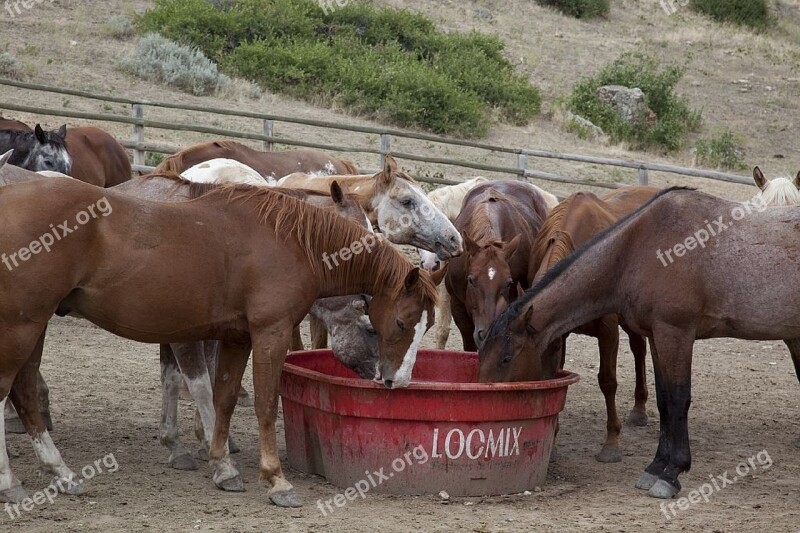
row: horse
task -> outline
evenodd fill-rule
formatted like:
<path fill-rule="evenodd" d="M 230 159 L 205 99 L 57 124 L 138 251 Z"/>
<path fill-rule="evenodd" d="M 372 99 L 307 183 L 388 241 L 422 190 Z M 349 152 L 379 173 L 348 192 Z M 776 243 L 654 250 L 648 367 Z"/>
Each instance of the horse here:
<path fill-rule="evenodd" d="M 68 152 L 72 159 L 72 166 L 70 172 L 66 173 L 82 181 L 102 187 L 111 187 L 130 179 L 132 175 L 131 165 L 124 147 L 112 136 L 100 128 L 86 126 L 67 129 L 65 140 Z M 33 131 L 27 124 L 16 120 L 0 118 L 0 130 Z"/>
<path fill-rule="evenodd" d="M 274 190 L 238 185 L 191 184 L 192 202 L 151 202 L 73 180 L 54 178 L 0 188 L 0 221 L 5 229 L 0 238 L 0 250 L 21 250 L 11 255 L 24 262 L 13 272 L 0 268 L 0 287 L 4 293 L 0 313 L 0 406 L 10 397 L 17 406 L 44 471 L 54 476 L 61 491 L 73 494 L 85 491 L 86 484 L 63 486 L 63 481 L 74 478 L 44 426 L 36 405 L 36 377 L 40 359 L 33 354 L 51 315 L 77 314 L 118 335 L 141 342 L 166 343 L 218 339 L 222 341 L 214 392 L 216 417 L 210 456 L 215 486 L 228 490 L 243 490 L 243 484 L 227 450 L 227 435 L 238 390 L 252 345 L 255 409 L 259 423 L 261 479 L 269 484 L 268 498 L 278 506 L 299 506 L 300 501 L 280 468 L 275 431 L 279 379 L 293 330 L 317 298 L 364 292 L 372 296 L 369 315 L 378 339 L 380 379 L 388 389 L 408 386 L 420 341 L 434 319 L 437 277 L 414 267 L 402 254 L 350 221 Z M 9 465 L 5 444 L 4 428 L 0 425 L 0 497 L 17 503 L 26 496 Z M 357 251 L 337 268 L 327 269 L 322 256 L 347 247 Z M 47 236 L 58 237 L 45 259 L 27 247 Z M 49 228 L 49 221 L 67 220 L 66 228 Z"/>
<path fill-rule="evenodd" d="M 534 284 L 559 262 L 571 254 L 579 246 L 588 241 L 595 235 L 641 206 L 660 190 L 649 187 L 625 187 L 599 197 L 589 192 L 574 193 L 553 209 L 542 226 L 531 250 L 528 277 Z M 607 412 L 607 438 L 600 451 L 595 457 L 600 462 L 619 462 L 623 458 L 619 447 L 621 426 L 616 407 L 615 398 L 617 387 L 616 373 L 620 325 L 628 335 L 630 347 L 634 356 L 636 372 L 635 404 L 627 420 L 630 425 L 641 426 L 647 425 L 646 403 L 648 395 L 646 380 L 646 346 L 644 338 L 630 330 L 617 316 L 612 314 L 580 326 L 563 336 L 562 347 L 566 347 L 566 339 L 571 332 L 597 338 L 600 357 L 598 381 L 605 400 Z M 530 377 L 525 375 L 511 375 L 511 381 L 524 381 Z M 562 366 L 565 354 L 562 350 Z"/>
<path fill-rule="evenodd" d="M 197 183 L 236 183 L 260 186 L 268 185 L 273 187 L 277 182 L 271 178 L 265 178 L 253 168 L 236 160 L 224 158 L 217 158 L 199 163 L 182 172 L 182 176 L 190 181 Z"/>
<path fill-rule="evenodd" d="M 757 165 L 753 172 L 754 181 L 759 190 L 755 200 L 767 205 L 774 206 L 779 206 L 800 205 L 800 171 L 793 180 L 787 178 L 779 177 L 769 181 Z"/>
<path fill-rule="evenodd" d="M 479 381 L 507 381 L 512 374 L 524 374 L 536 380 L 553 378 L 558 367 L 561 336 L 579 325 L 612 313 L 622 316 L 630 329 L 649 339 L 654 368 L 660 423 L 659 442 L 655 457 L 635 484 L 655 498 L 671 498 L 682 490 L 678 476 L 691 467 L 688 427 L 688 411 L 691 399 L 692 346 L 696 339 L 727 337 L 752 340 L 784 340 L 791 354 L 796 372 L 800 378 L 800 327 L 795 320 L 800 303 L 800 280 L 794 266 L 800 251 L 797 228 L 800 223 L 800 211 L 793 207 L 767 207 L 763 204 L 732 202 L 690 189 L 670 189 L 661 192 L 639 209 L 595 237 L 558 264 L 495 320 L 480 353 Z"/>
<path fill-rule="evenodd" d="M 492 321 L 517 295 L 519 283 L 526 287 L 528 280 L 528 264 L 530 249 L 542 223 L 548 214 L 548 207 L 538 188 L 528 183 L 516 181 L 498 181 L 478 185 L 465 196 L 463 208 L 455 223 L 465 241 L 465 253 L 449 262 L 445 282 L 450 297 L 452 315 L 462 336 L 465 351 L 476 351 Z"/>
<path fill-rule="evenodd" d="M 154 173 L 160 174 L 172 172 L 179 174 L 197 164 L 208 160 L 222 158 L 235 160 L 254 168 L 262 177 L 276 179 L 295 172 L 321 172 L 329 174 L 350 174 L 358 172 L 355 165 L 350 162 L 334 158 L 321 151 L 304 149 L 279 152 L 261 152 L 232 141 L 214 141 L 190 147 L 167 158 L 155 168 Z"/>
<path fill-rule="evenodd" d="M 32 132 L 18 129 L 6 130 L 0 130 L 0 152 L 14 151 L 7 163 L 33 171 L 53 171 L 70 174 L 72 166 L 72 159 L 67 149 L 66 142 L 67 129 L 65 124 L 57 130 L 45 132 L 38 123 Z"/>
<path fill-rule="evenodd" d="M 364 379 L 376 380 L 379 376 L 377 355 L 378 350 L 376 333 L 369 319 L 369 305 L 372 298 L 363 294 L 357 295 L 327 298 L 315 301 L 310 310 L 310 315 L 320 321 L 331 334 L 331 349 L 337 358 Z"/>
<path fill-rule="evenodd" d="M 440 187 L 429 192 L 427 196 L 431 202 L 447 216 L 450 221 L 454 222 L 460 213 L 466 194 L 478 185 L 488 182 L 488 178 L 476 177 L 456 185 Z M 438 349 L 444 349 L 449 337 L 451 320 L 450 303 L 449 295 L 445 286 L 440 284 L 439 291 L 439 303 L 437 307 L 437 315 L 439 319 L 436 324 L 435 341 Z M 432 272 L 436 271 L 441 268 L 443 264 L 433 252 L 417 249 L 420 260 L 420 267 Z M 549 209 L 554 208 L 558 203 L 558 198 L 546 191 L 537 187 Z"/>

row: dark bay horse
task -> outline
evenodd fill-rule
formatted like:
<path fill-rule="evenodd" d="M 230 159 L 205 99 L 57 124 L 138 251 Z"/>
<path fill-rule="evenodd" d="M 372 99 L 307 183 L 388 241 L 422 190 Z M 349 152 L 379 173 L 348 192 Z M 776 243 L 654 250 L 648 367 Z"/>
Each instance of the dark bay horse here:
<path fill-rule="evenodd" d="M 33 171 L 51 171 L 69 174 L 71 170 L 73 162 L 66 145 L 67 126 L 63 125 L 58 130 L 44 131 L 38 123 L 32 132 L 13 126 L 14 129 L 0 130 L 0 154 L 12 149 L 14 150 L 8 163 Z"/>
<path fill-rule="evenodd" d="M 691 190 L 671 189 L 661 192 L 634 213 L 603 232 L 554 267 L 496 320 L 481 350 L 480 381 L 507 381 L 511 374 L 523 373 L 537 379 L 551 378 L 560 364 L 560 337 L 580 325 L 612 313 L 621 315 L 630 329 L 650 340 L 661 426 L 657 453 L 635 485 L 657 498 L 671 498 L 682 489 L 677 476 L 691 467 L 688 427 L 693 344 L 696 339 L 727 337 L 752 340 L 784 340 L 789 348 L 797 374 L 800 379 L 800 325 L 796 319 L 800 308 L 800 276 L 796 267 L 800 254 L 800 211 L 795 207 L 768 207 L 762 204 L 732 202 Z"/>
<path fill-rule="evenodd" d="M 132 175 L 130 162 L 123 146 L 110 134 L 99 128 L 88 126 L 67 128 L 65 139 L 67 150 L 72 159 L 72 165 L 69 172 L 55 169 L 37 169 L 41 170 L 55 170 L 100 187 L 111 187 L 130 179 Z M 32 131 L 30 127 L 24 123 L 16 120 L 0 118 L 0 130 Z"/>
<path fill-rule="evenodd" d="M 54 314 L 78 314 L 107 330 L 139 342 L 166 343 L 220 339 L 222 343 L 215 385 L 216 420 L 210 454 L 214 483 L 221 488 L 242 486 L 241 479 L 228 453 L 227 436 L 241 378 L 252 346 L 256 413 L 259 421 L 261 479 L 270 484 L 269 498 L 279 506 L 295 506 L 300 504 L 279 463 L 275 430 L 279 378 L 293 329 L 318 297 L 363 293 L 372 295 L 369 314 L 378 339 L 381 379 L 387 387 L 407 387 L 421 338 L 433 321 L 437 278 L 415 268 L 400 253 L 350 221 L 273 190 L 239 186 L 192 186 L 194 201 L 165 203 L 147 201 L 64 178 L 54 178 L 0 188 L 0 222 L 6 230 L 0 236 L 0 248 L 29 258 L 13 270 L 0 269 L 0 326 L 5 333 L 0 341 L 0 405 L 11 395 L 44 470 L 59 480 L 75 476 L 61 458 L 36 408 L 36 376 L 40 360 L 34 354 L 48 320 Z M 4 435 L 0 430 L 0 498 L 19 502 L 25 494 L 9 466 Z M 326 268 L 322 256 L 361 242 L 360 252 L 334 270 Z M 32 244 L 53 233 L 50 222 L 66 221 L 64 232 L 46 254 L 37 255 Z M 82 492 L 84 486 L 64 490 Z"/>
<path fill-rule="evenodd" d="M 559 262 L 571 254 L 574 250 L 602 231 L 640 207 L 654 196 L 660 189 L 648 187 L 625 187 L 599 197 L 589 192 L 573 193 L 553 209 L 543 224 L 532 248 L 528 277 L 534 284 Z M 612 314 L 582 325 L 570 332 L 597 337 L 600 356 L 598 380 L 605 399 L 607 414 L 607 438 L 596 459 L 601 462 L 620 462 L 622 457 L 619 445 L 622 424 L 618 417 L 615 399 L 617 387 L 616 373 L 620 325 L 629 336 L 629 343 L 635 359 L 636 376 L 635 404 L 628 418 L 628 422 L 633 425 L 643 426 L 647 424 L 646 403 L 648 395 L 646 380 L 646 346 L 644 338 L 630 330 L 617 316 Z M 511 381 L 526 381 L 532 377 L 524 375 L 511 375 Z M 561 341 L 565 347 L 568 334 Z"/>
<path fill-rule="evenodd" d="M 545 199 L 538 188 L 528 183 L 516 181 L 498 181 L 478 185 L 466 194 L 462 210 L 454 223 L 465 241 L 465 253 L 449 262 L 445 283 L 451 298 L 452 315 L 461 333 L 465 351 L 476 351 L 492 321 L 517 295 L 517 285 L 528 286 L 528 263 L 531 248 L 541 225 L 547 216 L 548 208 Z"/>
<path fill-rule="evenodd" d="M 353 163 L 335 158 L 323 152 L 315 150 L 291 150 L 279 152 L 262 152 L 233 141 L 214 141 L 189 147 L 165 159 L 153 172 L 157 174 L 173 172 L 179 174 L 197 164 L 206 161 L 219 158 L 236 160 L 253 168 L 266 178 L 278 179 L 294 172 L 323 172 L 327 174 L 351 174 L 357 171 Z"/>

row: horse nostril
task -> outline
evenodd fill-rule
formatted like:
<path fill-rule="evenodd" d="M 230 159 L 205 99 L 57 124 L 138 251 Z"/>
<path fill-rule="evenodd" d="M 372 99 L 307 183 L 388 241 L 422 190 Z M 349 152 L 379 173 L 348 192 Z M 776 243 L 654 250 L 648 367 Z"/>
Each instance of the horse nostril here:
<path fill-rule="evenodd" d="M 480 341 L 483 341 L 485 338 L 485 334 L 484 330 L 480 330 L 477 332 L 477 336 Z"/>
<path fill-rule="evenodd" d="M 443 246 L 441 242 L 437 241 L 435 241 L 434 246 L 436 249 L 440 249 Z"/>
<path fill-rule="evenodd" d="M 388 379 L 383 381 L 385 382 L 384 383 L 385 387 L 391 389 L 393 386 L 393 381 Z"/>

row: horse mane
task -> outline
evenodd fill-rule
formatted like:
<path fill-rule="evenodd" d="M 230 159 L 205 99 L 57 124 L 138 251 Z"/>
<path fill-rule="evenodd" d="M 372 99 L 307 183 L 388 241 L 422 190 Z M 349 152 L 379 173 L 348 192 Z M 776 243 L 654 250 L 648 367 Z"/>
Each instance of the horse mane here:
<path fill-rule="evenodd" d="M 486 338 L 496 337 L 504 334 L 508 329 L 510 325 L 522 312 L 530 301 L 543 289 L 555 280 L 564 272 L 578 259 L 597 244 L 608 238 L 630 222 L 662 197 L 674 192 L 695 191 L 695 188 L 677 186 L 664 189 L 659 192 L 639 208 L 609 227 L 599 233 L 581 246 L 546 272 L 542 278 L 522 294 L 499 315 L 492 324 Z"/>
<path fill-rule="evenodd" d="M 383 242 L 356 223 L 327 210 L 315 207 L 290 194 L 285 194 L 285 190 L 239 184 L 214 184 L 186 182 L 189 187 L 189 198 L 194 199 L 221 197 L 227 204 L 238 203 L 251 205 L 261 224 L 272 226 L 276 234 L 285 240 L 296 240 L 307 259 L 312 273 L 318 278 L 334 284 L 345 285 L 361 280 L 365 259 L 368 255 L 376 262 L 369 267 L 376 275 L 372 290 L 372 294 L 382 294 L 392 287 L 396 291 L 389 296 L 398 297 L 404 286 L 403 282 L 406 276 L 414 267 L 400 252 L 390 245 Z M 333 243 L 342 242 L 350 243 L 363 242 L 364 238 L 372 240 L 375 245 L 371 252 L 354 255 L 349 261 L 343 261 L 335 268 L 327 268 L 322 259 L 339 250 L 329 248 Z M 438 299 L 438 290 L 429 276 L 419 276 L 422 289 L 420 296 L 436 303 Z"/>
<path fill-rule="evenodd" d="M 548 265 L 544 265 L 548 270 L 557 263 L 571 254 L 576 249 L 570 234 L 562 230 L 570 208 L 573 202 L 573 196 L 554 207 L 542 225 L 538 234 L 532 246 L 532 262 L 539 269 L 550 246 L 554 248 Z"/>
<path fill-rule="evenodd" d="M 521 215 L 514 202 L 509 201 L 508 197 L 504 194 L 492 189 L 487 189 L 478 200 L 472 213 L 465 227 L 462 232 L 463 235 L 468 237 L 478 244 L 483 246 L 490 245 L 502 245 L 502 239 L 496 233 L 490 218 L 489 208 L 494 204 L 502 202 L 512 210 L 519 222 L 528 226 L 529 233 L 535 233 L 528 222 L 525 216 Z"/>
<path fill-rule="evenodd" d="M 800 204 L 800 191 L 790 178 L 777 178 L 768 182 L 767 186 L 758 195 L 764 205 L 773 206 L 788 206 Z"/>

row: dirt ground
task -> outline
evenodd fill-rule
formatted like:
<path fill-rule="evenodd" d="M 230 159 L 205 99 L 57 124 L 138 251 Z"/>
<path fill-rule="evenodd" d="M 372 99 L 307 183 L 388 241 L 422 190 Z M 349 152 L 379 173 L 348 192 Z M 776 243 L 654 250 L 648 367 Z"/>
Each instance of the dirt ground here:
<path fill-rule="evenodd" d="M 540 492 L 489 498 L 455 498 L 444 504 L 438 496 L 402 497 L 370 494 L 324 517 L 315 502 L 333 497 L 342 490 L 321 479 L 286 468 L 282 426 L 279 422 L 281 456 L 289 478 L 306 504 L 301 509 L 279 509 L 271 504 L 258 480 L 257 430 L 253 408 L 237 408 L 232 427 L 243 450 L 235 457 L 244 477 L 246 493 L 225 493 L 214 488 L 206 463 L 193 473 L 173 470 L 166 465 L 167 452 L 158 442 L 160 394 L 157 348 L 120 339 L 76 318 L 54 319 L 48 333 L 43 371 L 50 385 L 55 426 L 54 440 L 75 472 L 111 454 L 119 469 L 105 468 L 89 482 L 89 492 L 80 498 L 62 495 L 14 519 L 0 511 L 0 529 L 27 531 L 295 531 L 565 531 L 591 529 L 610 531 L 733 531 L 756 530 L 795 532 L 800 530 L 798 507 L 800 462 L 794 442 L 800 432 L 797 416 L 800 391 L 787 349 L 781 343 L 720 340 L 698 342 L 695 349 L 694 402 L 689 415 L 694 468 L 682 476 L 683 497 L 718 476 L 735 477 L 738 464 L 760 454 L 764 467 L 757 459 L 747 475 L 685 510 L 662 511 L 660 503 L 632 486 L 654 453 L 658 434 L 654 397 L 648 405 L 652 420 L 645 428 L 623 428 L 623 462 L 603 465 L 594 460 L 605 432 L 605 408 L 595 377 L 599 358 L 592 338 L 571 337 L 567 366 L 581 375 L 582 381 L 570 389 L 561 421 L 558 458 Z M 11 435 L 12 465 L 30 494 L 45 487 L 46 481 L 38 476 L 35 458 L 26 435 Z M 624 416 L 632 406 L 633 359 L 626 347 L 620 356 L 619 409 Z M 181 401 L 181 433 L 193 446 L 191 402 Z M 448 347 L 459 348 L 460 336 L 454 331 Z M 244 384 L 252 391 L 249 371 Z M 430 331 L 424 341 L 432 344 Z"/>

